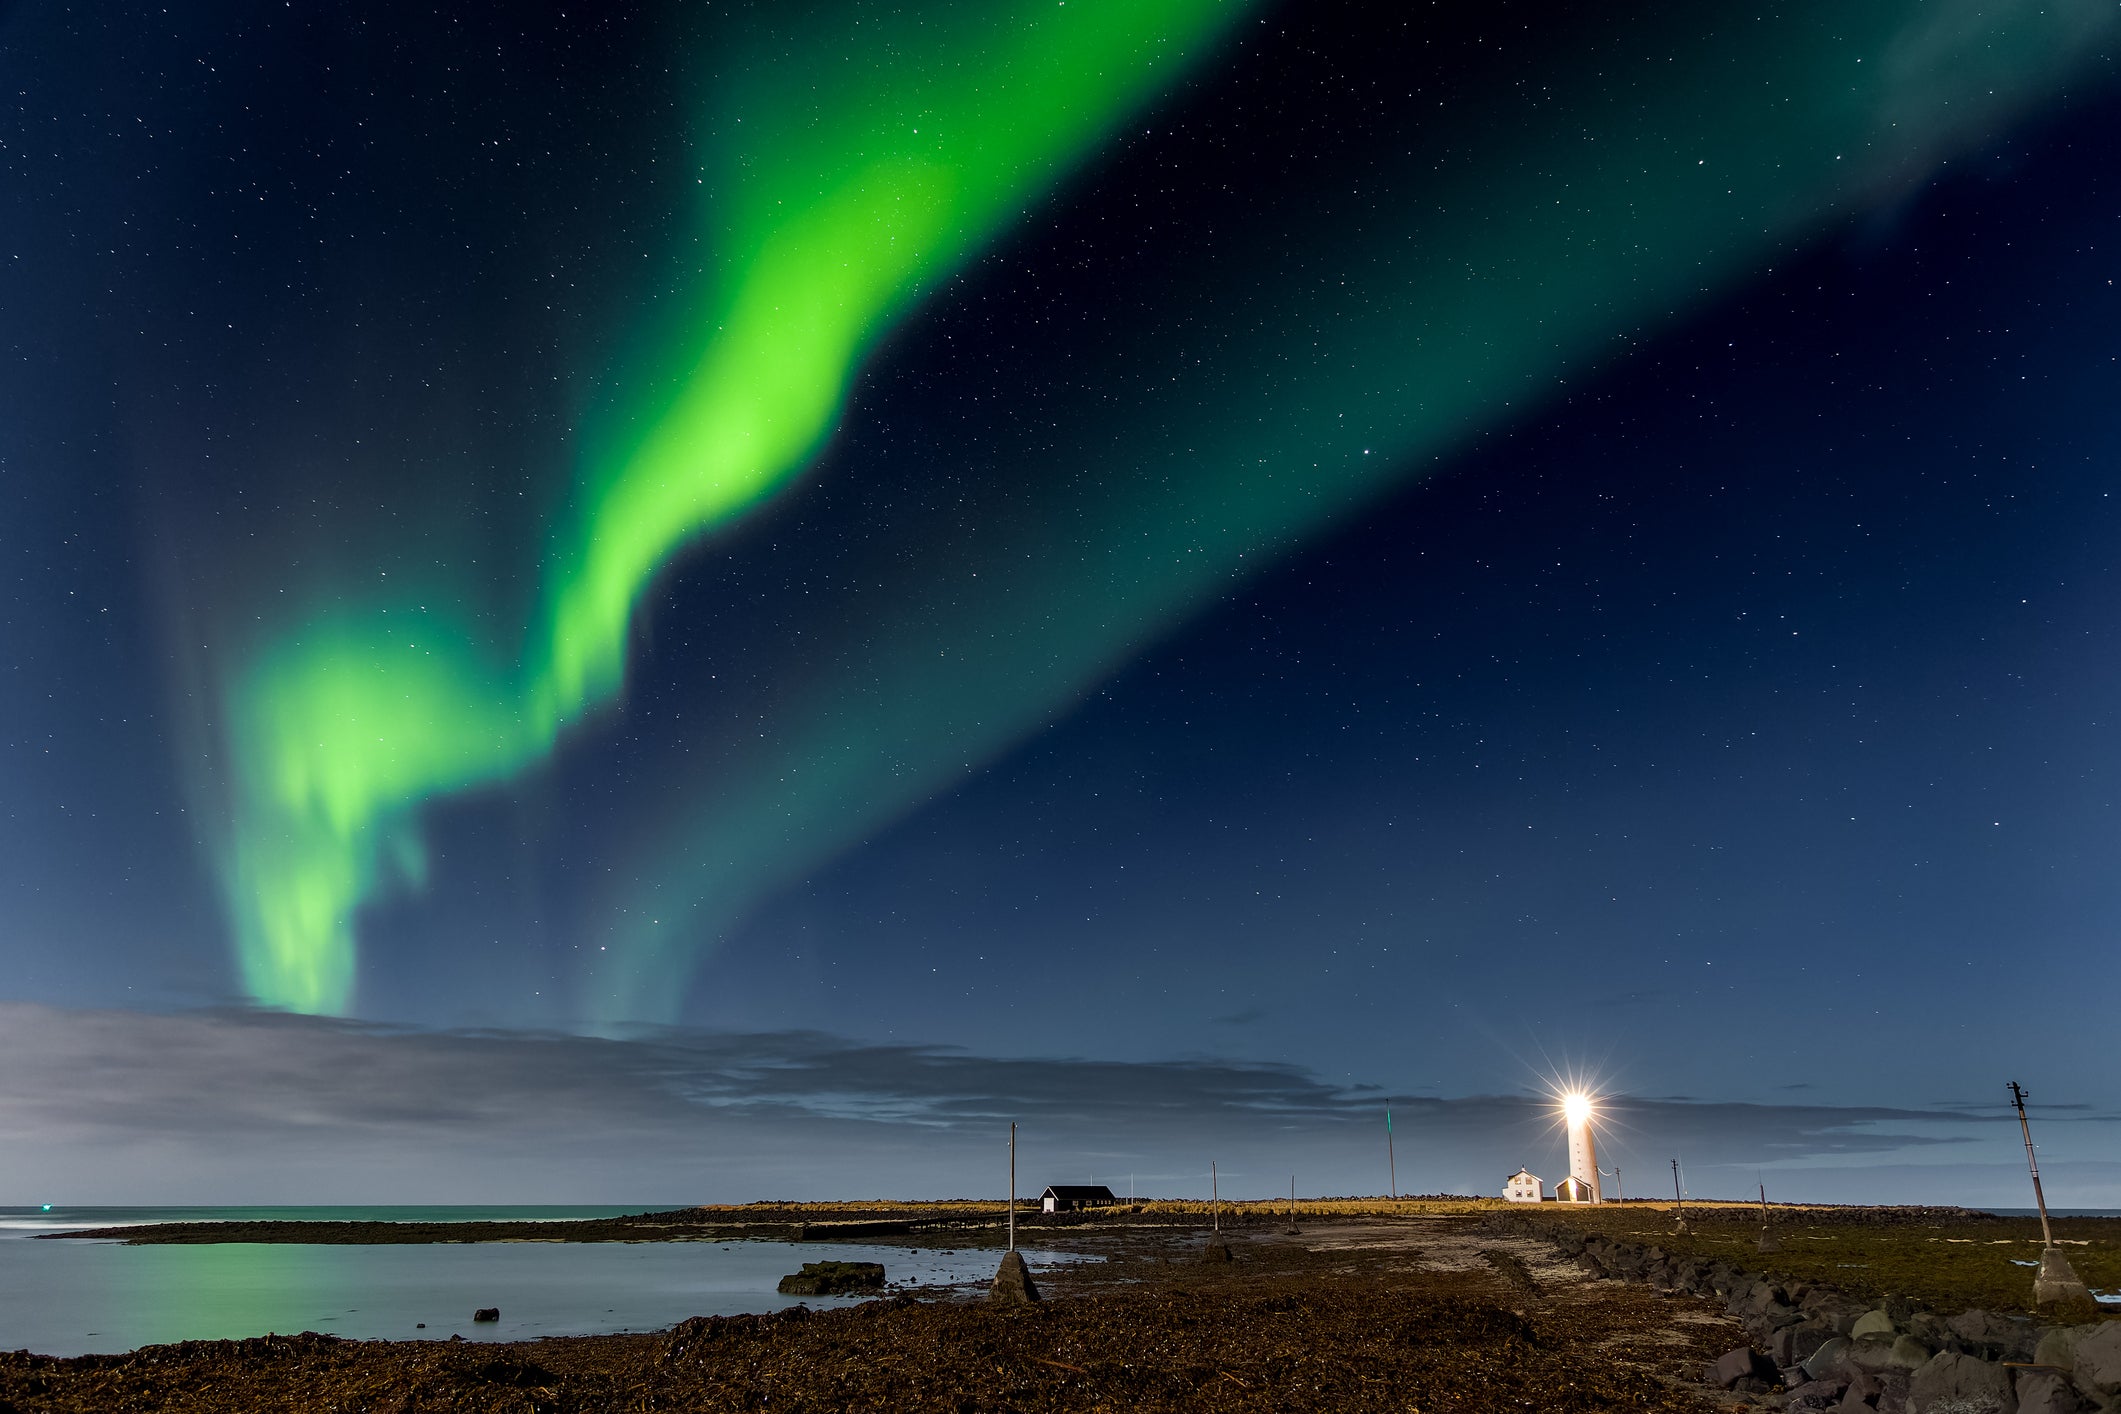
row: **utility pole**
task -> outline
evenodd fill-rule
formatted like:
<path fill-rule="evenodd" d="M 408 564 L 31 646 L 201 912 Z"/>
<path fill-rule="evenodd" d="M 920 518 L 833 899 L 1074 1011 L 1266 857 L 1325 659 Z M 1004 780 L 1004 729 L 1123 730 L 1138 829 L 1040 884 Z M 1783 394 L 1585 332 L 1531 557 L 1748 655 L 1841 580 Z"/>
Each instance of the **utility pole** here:
<path fill-rule="evenodd" d="M 1688 1230 L 1684 1210 L 1683 1193 L 1681 1183 L 1679 1161 L 1675 1158 L 1670 1161 L 1673 1175 L 1677 1218 L 1675 1231 L 1684 1232 Z"/>
<path fill-rule="evenodd" d="M 1216 1163 L 1211 1160 L 1211 1202 L 1212 1226 L 1214 1231 L 1219 1232 L 1219 1180 Z"/>
<path fill-rule="evenodd" d="M 2054 1303 L 2092 1305 L 2090 1293 L 2058 1248 L 2054 1246 L 2025 1105 L 2028 1095 L 2015 1080 L 2007 1085 L 2019 1119 L 2043 1234 L 2043 1253 L 2034 1286 L 2035 1307 Z"/>
<path fill-rule="evenodd" d="M 1616 1202 L 1624 1202 L 1624 1192 L 1621 1185 L 1621 1169 L 1617 1166 L 1611 1171 L 1600 1170 L 1601 1174 L 1609 1172 L 1611 1176 L 1615 1178 L 1616 1190 Z"/>
<path fill-rule="evenodd" d="M 1774 1252 L 1779 1250 L 1779 1245 L 1773 1236 L 1769 1224 L 1769 1210 L 1764 1189 L 1764 1181 L 1762 1179 L 1759 1190 L 1762 1219 L 1761 1235 L 1756 1245 L 1760 1252 Z"/>
<path fill-rule="evenodd" d="M 1393 1129 L 1389 1098 L 1385 1106 L 1385 1114 L 1388 1144 L 1388 1167 L 1391 1198 L 1396 1201 L 1396 1159 L 1393 1146 Z"/>
<path fill-rule="evenodd" d="M 1009 1146 L 1008 1245 L 989 1290 L 988 1300 L 1012 1304 L 1036 1302 L 1041 1298 L 1016 1243 L 1016 1157 L 1017 1123 L 1012 1120 L 1010 1124 Z"/>

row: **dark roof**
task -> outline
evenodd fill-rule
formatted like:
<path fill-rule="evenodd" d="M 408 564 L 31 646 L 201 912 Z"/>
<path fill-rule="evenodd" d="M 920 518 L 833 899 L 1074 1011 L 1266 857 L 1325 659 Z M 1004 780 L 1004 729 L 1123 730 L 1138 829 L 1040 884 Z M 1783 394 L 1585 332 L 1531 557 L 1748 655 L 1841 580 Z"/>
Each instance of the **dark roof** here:
<path fill-rule="evenodd" d="M 1115 1196 L 1107 1185 L 1051 1185 L 1043 1191 L 1042 1197 L 1050 1195 L 1061 1201 L 1086 1201 L 1093 1200 L 1116 1201 Z"/>

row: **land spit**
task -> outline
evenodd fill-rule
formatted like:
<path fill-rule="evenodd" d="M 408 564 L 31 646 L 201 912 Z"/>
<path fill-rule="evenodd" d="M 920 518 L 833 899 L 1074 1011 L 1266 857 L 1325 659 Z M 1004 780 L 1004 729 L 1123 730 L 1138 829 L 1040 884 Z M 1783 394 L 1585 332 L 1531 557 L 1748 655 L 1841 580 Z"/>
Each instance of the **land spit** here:
<path fill-rule="evenodd" d="M 692 1320 L 656 1334 L 548 1339 L 517 1344 L 349 1341 L 311 1334 L 150 1347 L 129 1354 L 65 1360 L 19 1354 L 0 1356 L 0 1410 L 51 1411 L 329 1409 L 397 1414 L 419 1411 L 997 1411 L 1124 1410 L 1337 1411 L 1638 1410 L 1698 1414 L 1712 1407 L 1694 1376 L 1739 1338 L 1737 1323 L 1704 1303 L 1677 1304 L 1640 1286 L 1592 1280 L 1540 1238 L 1486 1233 L 1477 1220 L 1439 1216 L 1316 1222 L 1299 1239 L 1227 1223 L 1234 1261 L 1202 1265 L 1205 1226 L 1091 1226 L 1019 1233 L 1019 1241 L 1103 1257 L 1042 1272 L 1037 1304 L 990 1303 L 983 1290 L 907 1292 L 849 1308 Z M 1496 1268 L 1484 1251 L 1512 1254 L 1536 1289 Z"/>
<path fill-rule="evenodd" d="M 1205 1265 L 1206 1205 L 1142 1205 L 1117 1214 L 1018 1216 L 1019 1243 L 1104 1258 L 1042 1274 L 1038 1305 L 997 1305 L 980 1289 L 903 1292 L 853 1308 L 691 1320 L 661 1334 L 548 1339 L 517 1344 L 351 1341 L 316 1335 L 192 1343 L 72 1360 L 0 1355 L 0 1410 L 1533 1410 L 1821 1409 L 1824 1390 L 1792 1385 L 1786 1349 L 1801 1319 L 1827 1338 L 1840 1338 L 1853 1357 L 1872 1353 L 1858 1336 L 1825 1336 L 1836 1324 L 1894 1326 L 1881 1359 L 1920 1339 L 1934 1372 L 1951 1364 L 1944 1394 L 1914 1380 L 1915 1371 L 1853 1367 L 1832 1408 L 1922 1414 L 1968 1403 L 1986 1378 L 2009 1413 L 2018 1386 L 2047 1396 L 2045 1408 L 2116 1407 L 2096 1386 L 2018 1374 L 2006 1358 L 2045 1330 L 2030 1313 L 1992 1312 L 2004 1324 L 1961 1333 L 1959 1297 L 2026 1287 L 2017 1221 L 1945 1209 L 1776 1209 L 1782 1241 L 1772 1254 L 1755 1251 L 1759 1208 L 1688 1204 L 1689 1232 L 1672 1236 L 1672 1214 L 1634 1203 L 1599 1210 L 1475 1203 L 1302 1203 L 1303 1233 L 1287 1235 L 1288 1205 L 1224 1208 L 1234 1261 Z M 694 1209 L 589 1224 L 494 1224 L 503 1240 L 835 1239 L 905 1244 L 910 1234 L 962 1248 L 1000 1242 L 999 1204 Z M 213 1231 L 116 1230 L 131 1241 L 316 1240 L 302 1224 L 188 1225 Z M 2072 1252 L 2096 1287 L 2121 1270 L 2121 1223 L 2075 1221 Z M 342 1241 L 412 1240 L 418 1224 L 332 1224 Z"/>

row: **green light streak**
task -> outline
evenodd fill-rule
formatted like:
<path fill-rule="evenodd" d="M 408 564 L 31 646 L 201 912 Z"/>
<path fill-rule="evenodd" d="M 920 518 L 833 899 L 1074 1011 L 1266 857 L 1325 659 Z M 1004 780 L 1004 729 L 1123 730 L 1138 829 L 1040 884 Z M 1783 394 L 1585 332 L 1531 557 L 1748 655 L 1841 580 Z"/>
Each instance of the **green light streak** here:
<path fill-rule="evenodd" d="M 1914 0 L 1852 8 L 1823 0 L 1782 9 L 1772 23 L 1696 11 L 1651 17 L 1591 61 L 1558 51 L 1522 80 L 1542 101 L 1514 108 L 1509 94 L 1409 138 L 1401 166 L 1383 163 L 1365 185 L 1385 192 L 1386 215 L 1320 190 L 1316 209 L 1285 239 L 1278 229 L 1246 251 L 1241 233 L 1218 251 L 1215 288 L 1173 290 L 1164 309 L 1140 312 L 1124 354 L 1081 402 L 1042 411 L 1078 439 L 1056 452 L 1026 449 L 1011 484 L 1048 489 L 960 538 L 922 546 L 927 577 L 827 606 L 818 615 L 838 630 L 831 669 L 760 713 L 764 735 L 695 749 L 698 771 L 664 789 L 690 813 L 647 821 L 614 851 L 644 880 L 607 900 L 609 968 L 586 980 L 604 1021 L 668 1019 L 698 958 L 761 899 L 898 817 L 1059 713 L 1136 651 L 1300 540 L 1545 396 L 1571 370 L 1598 361 L 1852 210 L 1908 190 L 1942 160 L 1987 136 L 2082 68 L 2121 31 L 2121 11 L 2095 1 L 1990 10 Z M 1258 278 L 1301 250 L 1306 279 Z M 1684 13 L 1688 40 L 1674 43 L 1656 21 Z M 1142 392 L 1138 369 L 1159 369 L 1154 390 Z"/>
<path fill-rule="evenodd" d="M 356 909 L 392 881 L 417 883 L 425 869 L 417 812 L 432 797 L 508 777 L 550 751 L 561 731 L 620 688 L 632 613 L 652 575 L 684 543 L 752 507 L 800 469 L 830 434 L 857 362 L 897 312 L 997 233 L 1243 11 L 1242 0 L 1049 0 L 1045 3 L 934 7 L 893 34 L 840 47 L 818 38 L 792 65 L 783 55 L 748 75 L 759 109 L 722 114 L 711 149 L 709 236 L 717 255 L 696 322 L 657 384 L 674 390 L 633 442 L 587 474 L 544 570 L 542 606 L 516 646 L 499 646 L 447 599 L 382 601 L 369 596 L 317 617 L 251 659 L 225 692 L 232 818 L 220 858 L 245 986 L 261 1003 L 304 1011 L 343 1011 L 354 988 Z M 776 95 L 833 93 L 815 108 Z"/>

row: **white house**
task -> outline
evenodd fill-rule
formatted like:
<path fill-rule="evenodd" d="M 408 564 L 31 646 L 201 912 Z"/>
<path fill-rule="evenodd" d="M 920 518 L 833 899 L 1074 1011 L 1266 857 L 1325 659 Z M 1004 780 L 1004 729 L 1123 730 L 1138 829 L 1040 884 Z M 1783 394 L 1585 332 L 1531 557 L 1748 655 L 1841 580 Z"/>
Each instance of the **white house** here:
<path fill-rule="evenodd" d="M 1573 1173 L 1556 1185 L 1556 1201 L 1567 1203 L 1598 1203 L 1600 1199 L 1596 1189 L 1583 1179 Z"/>
<path fill-rule="evenodd" d="M 1507 1201 L 1537 1203 L 1544 1200 L 1543 1181 L 1525 1169 L 1521 1168 L 1506 1179 L 1504 1197 Z"/>

